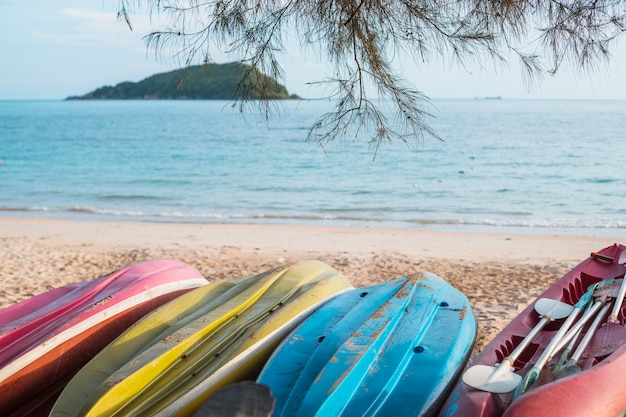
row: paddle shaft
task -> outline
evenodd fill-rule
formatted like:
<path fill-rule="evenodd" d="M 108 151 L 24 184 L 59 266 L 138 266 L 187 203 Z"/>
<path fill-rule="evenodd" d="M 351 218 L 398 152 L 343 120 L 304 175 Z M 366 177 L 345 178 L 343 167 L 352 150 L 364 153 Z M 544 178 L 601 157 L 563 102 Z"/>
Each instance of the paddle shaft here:
<path fill-rule="evenodd" d="M 557 311 L 558 304 L 556 304 L 550 310 L 546 312 L 542 315 L 540 320 L 534 327 L 525 337 L 515 349 L 504 360 L 508 361 L 512 368 L 515 361 L 521 354 L 529 345 L 535 337 L 545 326 L 549 322 L 554 320 L 553 316 L 554 316 Z M 557 301 L 556 301 L 556 303 L 561 303 Z"/>
<path fill-rule="evenodd" d="M 512 368 L 514 363 L 521 354 L 525 350 L 535 337 L 551 319 L 548 315 L 542 317 L 535 327 L 529 332 L 521 343 L 515 348 L 513 352 L 504 359 L 509 362 Z"/>
<path fill-rule="evenodd" d="M 522 341 L 513 351 L 491 370 L 485 380 L 482 380 L 482 377 L 478 377 L 481 383 L 491 384 L 499 381 L 502 377 L 512 373 L 514 369 L 514 364 L 518 357 L 522 353 L 532 340 L 545 326 L 551 319 L 550 315 L 545 314 L 530 332 L 526 336 Z M 470 380 L 463 379 L 467 384 L 475 388 L 484 389 L 475 384 Z M 480 365 L 469 368 L 465 375 L 472 374 L 473 368 L 479 368 L 483 365 Z M 516 384 L 510 387 L 509 391 L 514 389 L 518 382 L 514 382 Z"/>
<path fill-rule="evenodd" d="M 564 303 L 557 300 L 545 299 L 539 299 L 535 304 L 535 310 L 540 314 L 541 318 L 539 322 L 534 327 L 524 338 L 516 348 L 505 358 L 512 366 L 519 356 L 528 346 L 535 337 L 545 326 L 549 322 L 558 319 L 570 316 L 574 308 L 573 306 Z"/>
<path fill-rule="evenodd" d="M 613 308 L 609 317 L 609 322 L 616 323 L 618 322 L 618 315 L 621 308 L 622 303 L 626 294 L 626 279 L 622 279 L 622 283 L 618 294 L 615 301 Z"/>
<path fill-rule="evenodd" d="M 580 329 L 577 335 L 571 340 L 569 344 L 563 352 L 553 370 L 553 373 L 555 380 L 567 375 L 569 370 L 572 366 L 572 360 L 568 358 L 571 351 L 573 350 L 580 333 L 583 329 Z"/>
<path fill-rule="evenodd" d="M 514 364 L 516 360 L 548 322 L 567 317 L 571 315 L 575 307 L 557 300 L 547 299 L 540 299 L 536 301 L 534 308 L 539 313 L 540 319 L 537 323 L 512 352 L 493 368 L 485 365 L 476 365 L 471 367 L 464 373 L 462 378 L 463 382 L 470 386 L 484 391 L 502 393 L 509 392 L 515 389 L 519 384 L 522 378 L 518 375 L 514 373 Z"/>
<path fill-rule="evenodd" d="M 544 350 L 542 354 L 535 363 L 534 367 L 541 369 L 551 359 L 553 355 L 557 350 L 554 349 L 570 328 L 578 316 L 581 310 L 576 308 L 563 324 L 559 330 L 548 345 Z"/>
<path fill-rule="evenodd" d="M 593 321 L 588 330 L 570 359 L 574 360 L 576 363 L 580 359 L 585 349 L 591 340 L 602 321 L 610 306 L 607 302 L 602 308 Z"/>
<path fill-rule="evenodd" d="M 584 305 L 583 303 L 577 303 L 571 314 L 569 316 L 544 350 L 533 366 L 525 376 L 521 383 L 518 385 L 513 398 L 514 399 L 526 392 L 526 390 L 532 386 L 538 377 L 545 364 L 550 361 L 553 355 L 557 350 L 555 348 L 576 319 Z"/>
<path fill-rule="evenodd" d="M 485 381 L 488 384 L 496 382 L 506 375 L 511 374 L 514 369 L 514 364 L 517 359 L 535 337 L 551 319 L 552 311 L 541 317 L 540 320 L 526 336 L 519 345 L 515 348 L 511 354 L 504 358 L 501 363 L 496 366 Z M 517 384 L 517 380 L 515 383 L 509 390 L 513 390 Z M 467 381 L 468 385 L 477 387 Z M 468 371 L 472 371 L 471 367 Z"/>
<path fill-rule="evenodd" d="M 546 348 L 536 363 L 537 366 L 541 369 L 545 364 L 550 362 L 554 354 L 560 350 L 557 347 L 582 310 L 587 307 L 598 284 L 595 284 L 590 286 L 586 292 L 578 301 L 574 306 L 572 312 L 555 335 L 550 343 Z"/>
<path fill-rule="evenodd" d="M 596 301 L 591 308 L 586 311 L 581 318 L 567 333 L 555 347 L 554 352 L 558 352 L 559 351 L 568 344 L 571 340 L 593 316 L 595 314 L 606 304 L 606 300 L 601 299 Z"/>
<path fill-rule="evenodd" d="M 622 281 L 622 284 L 618 296 L 616 297 L 616 301 L 612 311 L 609 317 L 609 321 L 614 322 L 618 322 L 618 315 L 623 301 L 626 294 L 626 272 Z M 622 251 L 618 259 L 618 263 L 626 267 L 626 251 Z"/>
<path fill-rule="evenodd" d="M 597 328 L 601 323 L 603 318 L 609 310 L 610 304 L 605 304 L 594 320 L 574 353 L 568 361 L 566 357 L 561 360 L 558 367 L 556 368 L 554 373 L 555 379 L 558 379 L 576 374 L 580 372 L 581 368 L 578 364 L 578 362 L 583 353 L 593 336 Z M 572 346 L 568 346 L 568 350 L 572 350 Z M 567 355 L 566 351 L 563 355 Z M 575 337 L 572 342 L 576 339 Z"/>
<path fill-rule="evenodd" d="M 539 376 L 543 368 L 552 358 L 554 354 L 562 349 L 570 340 L 574 340 L 574 336 L 578 335 L 584 325 L 598 309 L 601 309 L 572 357 L 576 362 L 579 358 L 611 305 L 607 303 L 607 297 L 600 298 L 586 313 L 577 325 L 567 333 L 580 312 L 589 301 L 598 285 L 592 285 L 576 304 L 572 312 L 532 367 L 517 387 L 514 394 L 513 399 L 515 399 L 524 393 L 532 386 Z M 626 290 L 624 280 L 620 286 L 620 294 Z"/>

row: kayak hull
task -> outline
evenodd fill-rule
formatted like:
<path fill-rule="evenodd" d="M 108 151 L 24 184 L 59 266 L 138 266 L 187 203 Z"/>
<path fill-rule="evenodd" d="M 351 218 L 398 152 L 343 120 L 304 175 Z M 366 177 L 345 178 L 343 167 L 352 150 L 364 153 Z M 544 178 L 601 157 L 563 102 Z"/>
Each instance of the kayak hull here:
<path fill-rule="evenodd" d="M 184 293 L 207 283 L 198 271 L 177 261 L 169 260 L 159 260 L 131 266 L 95 280 L 65 287 L 41 294 L 0 312 L 0 360 L 3 364 L 0 370 L 0 407 L 6 415 L 45 415 L 64 386 L 75 372 L 92 358 L 95 354 L 148 312 Z"/>
<path fill-rule="evenodd" d="M 559 351 L 548 367 L 541 371 L 540 379 L 526 392 L 513 401 L 513 392 L 498 394 L 475 389 L 459 381 L 442 408 L 440 416 L 470 417 L 505 416 L 552 416 L 557 415 L 580 416 L 616 416 L 626 409 L 626 398 L 619 382 L 626 371 L 626 349 L 622 347 L 597 364 L 590 365 L 581 372 L 555 380 L 550 370 L 559 356 Z M 565 275 L 538 297 L 557 300 L 573 305 L 583 296 L 589 286 L 604 280 L 622 278 L 626 269 L 616 261 L 626 247 L 616 244 L 594 253 Z M 539 317 L 534 308 L 536 299 L 508 325 L 494 339 L 474 360 L 471 365 L 484 365 L 492 367 L 501 362 L 511 352 L 539 321 Z M 547 325 L 532 341 L 521 356 L 514 362 L 515 373 L 525 376 L 551 341 L 564 320 L 555 320 Z M 620 321 L 624 320 L 623 308 L 619 315 Z"/>
<path fill-rule="evenodd" d="M 392 415 L 415 416 L 435 413 L 469 357 L 476 335 L 476 320 L 465 296 L 433 274 L 421 274 L 410 277 L 403 277 L 381 284 L 357 289 L 339 296 L 327 303 L 286 338 L 276 350 L 256 382 L 268 386 L 276 400 L 275 416 Z"/>
<path fill-rule="evenodd" d="M 312 261 L 274 269 L 258 275 L 234 278 L 213 283 L 183 295 L 146 316 L 112 342 L 78 372 L 66 387 L 52 409 L 51 416 L 79 416 L 192 415 L 216 390 L 231 383 L 247 379 L 255 379 L 260 369 L 273 349 L 285 335 L 323 303 L 337 294 L 351 288 L 347 279 L 327 265 Z"/>

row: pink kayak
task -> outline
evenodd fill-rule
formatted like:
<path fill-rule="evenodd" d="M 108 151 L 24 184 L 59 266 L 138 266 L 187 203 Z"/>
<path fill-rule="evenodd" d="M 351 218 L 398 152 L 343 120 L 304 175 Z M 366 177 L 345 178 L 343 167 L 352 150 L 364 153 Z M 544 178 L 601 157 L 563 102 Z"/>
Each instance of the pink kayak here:
<path fill-rule="evenodd" d="M 440 412 L 440 416 L 455 417 L 528 416 L 537 417 L 569 416 L 622 416 L 626 408 L 624 385 L 626 381 L 626 332 L 623 301 L 626 290 L 625 279 L 626 247 L 616 244 L 595 253 L 561 278 L 532 303 L 501 332 L 471 363 L 448 397 Z"/>
<path fill-rule="evenodd" d="M 79 283 L 52 290 L 25 300 L 0 312 L 0 409 L 3 415 L 44 415 L 71 376 L 105 346 L 140 318 L 157 307 L 190 290 L 206 284 L 206 279 L 195 269 L 181 262 L 173 260 L 158 260 L 133 265 L 92 281 Z"/>

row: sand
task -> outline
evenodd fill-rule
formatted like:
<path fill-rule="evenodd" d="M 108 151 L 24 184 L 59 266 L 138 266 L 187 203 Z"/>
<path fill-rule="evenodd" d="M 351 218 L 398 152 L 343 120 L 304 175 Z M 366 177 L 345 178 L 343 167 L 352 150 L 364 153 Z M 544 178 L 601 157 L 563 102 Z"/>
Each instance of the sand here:
<path fill-rule="evenodd" d="M 96 278 L 120 268 L 141 261 L 162 258 L 178 259 L 196 268 L 211 280 L 258 273 L 282 264 L 307 259 L 317 259 L 339 270 L 357 287 L 385 281 L 399 276 L 420 272 L 433 272 L 467 295 L 479 322 L 479 333 L 475 350 L 480 350 L 523 308 L 552 283 L 595 251 L 619 241 L 618 238 L 492 233 L 458 233 L 380 229 L 346 229 L 294 226 L 133 223 L 82 222 L 12 217 L 0 217 L 0 309 L 47 290 L 67 284 Z"/>

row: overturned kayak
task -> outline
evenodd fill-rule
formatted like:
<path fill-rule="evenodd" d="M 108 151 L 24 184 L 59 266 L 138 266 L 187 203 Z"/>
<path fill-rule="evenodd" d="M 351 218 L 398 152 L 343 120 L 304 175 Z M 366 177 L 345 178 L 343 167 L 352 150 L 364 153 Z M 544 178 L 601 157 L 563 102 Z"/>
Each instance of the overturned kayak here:
<path fill-rule="evenodd" d="M 321 305 L 337 294 L 352 288 L 346 278 L 333 269 L 319 262 L 309 261 L 270 270 L 258 275 L 230 279 L 210 284 L 181 296 L 142 319 L 105 348 L 70 381 L 54 406 L 50 416 L 129 416 L 148 415 L 155 416 L 192 415 L 214 392 L 230 383 L 247 379 L 255 379 L 270 353 L 285 335 Z"/>
<path fill-rule="evenodd" d="M 49 411 L 54 401 L 67 381 L 101 349 L 144 315 L 177 296 L 208 283 L 196 269 L 174 260 L 158 260 L 133 265 L 98 279 L 57 288 L 25 300 L 0 312 L 0 409 L 3 415 L 20 415 L 39 414 Z"/>
<path fill-rule="evenodd" d="M 555 283 L 532 303 L 501 332 L 475 359 L 449 397 L 441 412 L 441 416 L 534 416 L 622 416 L 626 408 L 626 398 L 623 394 L 623 384 L 626 367 L 626 333 L 623 303 L 625 291 L 624 278 L 626 259 L 626 247 L 616 244 L 594 253 Z"/>
<path fill-rule="evenodd" d="M 476 335 L 476 319 L 465 296 L 444 281 L 432 274 L 420 274 L 409 277 L 403 277 L 381 284 L 357 289 L 334 298 L 308 319 L 282 342 L 264 368 L 257 382 L 268 386 L 276 401 L 274 416 L 418 416 L 435 414 L 469 357 Z"/>

